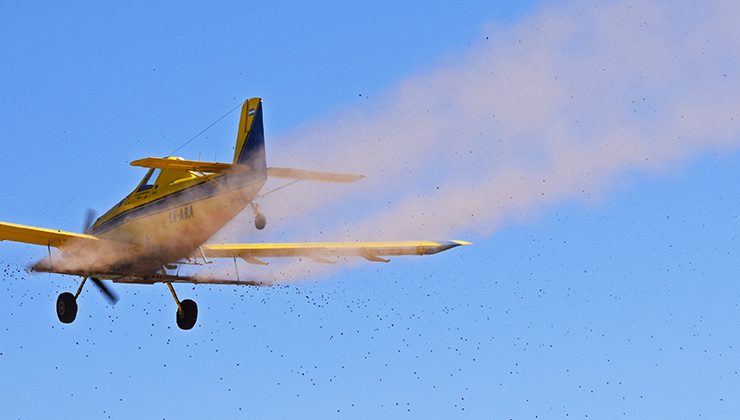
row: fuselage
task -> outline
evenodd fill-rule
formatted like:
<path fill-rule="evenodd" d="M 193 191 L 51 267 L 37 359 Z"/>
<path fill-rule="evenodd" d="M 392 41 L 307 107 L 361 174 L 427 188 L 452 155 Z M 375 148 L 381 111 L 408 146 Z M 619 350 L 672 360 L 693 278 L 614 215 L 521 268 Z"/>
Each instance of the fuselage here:
<path fill-rule="evenodd" d="M 197 249 L 245 208 L 257 194 L 267 178 L 263 171 L 252 171 L 215 174 L 204 174 L 187 171 L 165 169 L 154 179 L 156 171 L 152 169 L 133 192 L 97 220 L 89 230 L 90 234 L 113 242 L 131 245 L 126 251 L 119 251 L 121 255 L 114 258 L 112 264 L 109 258 L 102 258 L 112 271 L 141 272 L 145 273 L 159 270 L 163 265 L 196 255 Z"/>

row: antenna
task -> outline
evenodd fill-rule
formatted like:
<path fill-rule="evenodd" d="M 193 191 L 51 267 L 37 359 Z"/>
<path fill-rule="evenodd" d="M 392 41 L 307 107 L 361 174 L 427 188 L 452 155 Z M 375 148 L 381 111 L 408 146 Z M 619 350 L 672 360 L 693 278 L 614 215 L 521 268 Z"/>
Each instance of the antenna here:
<path fill-rule="evenodd" d="M 168 157 L 172 155 L 186 146 L 197 138 L 202 134 L 233 112 L 235 110 L 241 106 L 241 102 L 233 108 L 224 114 L 208 126 L 199 132 L 169 154 Z"/>

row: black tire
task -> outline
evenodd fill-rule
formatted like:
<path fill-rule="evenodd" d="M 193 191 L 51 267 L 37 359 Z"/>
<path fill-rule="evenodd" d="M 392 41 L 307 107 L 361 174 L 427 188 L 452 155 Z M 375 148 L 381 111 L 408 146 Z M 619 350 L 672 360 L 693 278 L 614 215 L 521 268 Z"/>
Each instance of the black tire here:
<path fill-rule="evenodd" d="M 57 315 L 60 322 L 67 324 L 72 323 L 76 318 L 78 308 L 75 297 L 72 293 L 64 292 L 58 296 L 56 307 Z"/>
<path fill-rule="evenodd" d="M 181 309 L 177 309 L 177 324 L 179 328 L 185 330 L 189 330 L 193 328 L 197 320 L 198 310 L 196 302 L 189 299 L 187 299 L 180 302 Z"/>
<path fill-rule="evenodd" d="M 266 226 L 267 222 L 266 217 L 262 214 L 260 213 L 255 216 L 255 225 L 256 229 L 261 230 L 263 230 Z"/>

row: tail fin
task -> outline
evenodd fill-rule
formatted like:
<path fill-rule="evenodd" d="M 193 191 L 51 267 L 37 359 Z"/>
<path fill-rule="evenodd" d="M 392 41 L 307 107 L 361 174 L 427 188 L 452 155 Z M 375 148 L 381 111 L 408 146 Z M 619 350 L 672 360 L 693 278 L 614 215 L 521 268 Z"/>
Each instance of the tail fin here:
<path fill-rule="evenodd" d="M 264 172 L 266 169 L 266 162 L 264 140 L 262 102 L 261 98 L 251 98 L 244 102 L 242 108 L 237 137 L 233 163 L 238 164 L 249 165 L 255 171 Z"/>

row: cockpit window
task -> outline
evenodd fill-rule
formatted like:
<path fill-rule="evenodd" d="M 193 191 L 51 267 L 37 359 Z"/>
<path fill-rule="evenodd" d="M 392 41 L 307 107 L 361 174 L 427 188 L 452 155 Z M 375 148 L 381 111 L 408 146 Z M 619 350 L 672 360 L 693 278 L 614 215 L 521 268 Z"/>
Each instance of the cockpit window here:
<path fill-rule="evenodd" d="M 155 169 L 151 169 L 144 178 L 142 182 L 136 192 L 142 192 L 150 189 L 154 187 L 156 181 L 161 171 L 158 167 Z"/>

